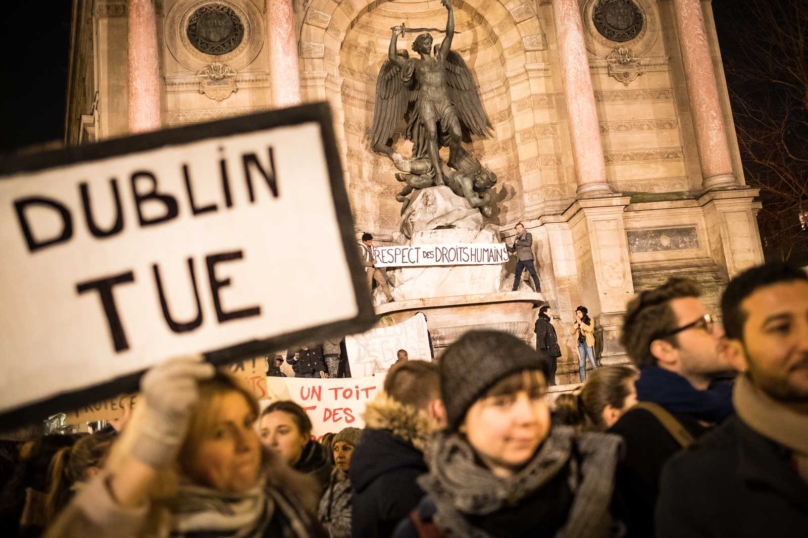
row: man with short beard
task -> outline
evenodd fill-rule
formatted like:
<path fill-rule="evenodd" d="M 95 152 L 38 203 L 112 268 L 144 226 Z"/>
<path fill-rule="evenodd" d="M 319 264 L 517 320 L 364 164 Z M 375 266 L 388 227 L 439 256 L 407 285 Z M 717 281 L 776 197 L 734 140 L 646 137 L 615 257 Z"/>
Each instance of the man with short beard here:
<path fill-rule="evenodd" d="M 656 512 L 656 537 L 765 537 L 770 538 L 804 536 L 808 529 L 808 275 L 801 270 L 777 263 L 749 269 L 731 281 L 722 297 L 722 311 L 728 341 L 726 352 L 728 360 L 744 373 L 735 383 L 733 398 L 737 415 L 669 462 L 663 473 L 660 496 Z"/>

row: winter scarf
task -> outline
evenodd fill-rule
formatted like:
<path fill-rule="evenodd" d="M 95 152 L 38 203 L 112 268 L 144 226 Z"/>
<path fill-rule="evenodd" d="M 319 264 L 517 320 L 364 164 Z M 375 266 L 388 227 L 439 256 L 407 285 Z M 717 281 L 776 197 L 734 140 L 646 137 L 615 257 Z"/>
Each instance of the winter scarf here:
<path fill-rule="evenodd" d="M 318 515 L 319 520 L 327 529 L 331 538 L 351 538 L 351 533 L 352 489 L 350 480 L 345 472 L 339 468 L 333 468 L 331 479 L 319 506 Z"/>
<path fill-rule="evenodd" d="M 427 450 L 426 460 L 431 472 L 417 481 L 429 495 L 437 509 L 434 521 L 445 537 L 489 538 L 490 534 L 470 524 L 467 518 L 493 515 L 499 510 L 515 506 L 531 497 L 561 472 L 567 473 L 566 481 L 574 497 L 565 524 L 557 533 L 556 537 L 575 538 L 609 536 L 611 519 L 609 510 L 614 482 L 614 473 L 621 445 L 619 437 L 613 435 L 592 433 L 576 437 L 571 428 L 555 427 L 531 461 L 513 477 L 507 480 L 498 477 L 478 463 L 473 449 L 461 435 L 441 432 L 433 438 Z"/>
<path fill-rule="evenodd" d="M 808 416 L 801 415 L 775 401 L 754 386 L 747 376 L 743 375 L 736 380 L 733 399 L 738 416 L 746 424 L 761 435 L 793 451 L 793 455 L 797 465 L 798 471 L 803 480 L 808 481 Z"/>
<path fill-rule="evenodd" d="M 636 383 L 637 396 L 639 401 L 656 403 L 671 413 L 689 415 L 699 420 L 714 424 L 720 424 L 735 413 L 732 402 L 732 387 L 728 384 L 724 384 L 702 391 L 695 388 L 683 377 L 673 372 L 654 366 L 649 366 L 641 369 L 639 378 Z"/>
<path fill-rule="evenodd" d="M 178 488 L 177 495 L 167 504 L 172 515 L 170 536 L 174 538 L 182 538 L 198 536 L 215 536 L 219 538 L 260 538 L 271 528 L 279 530 L 284 538 L 306 538 L 311 535 L 310 526 L 302 512 L 276 489 L 266 487 L 263 483 L 242 494 L 227 493 L 183 482 Z"/>

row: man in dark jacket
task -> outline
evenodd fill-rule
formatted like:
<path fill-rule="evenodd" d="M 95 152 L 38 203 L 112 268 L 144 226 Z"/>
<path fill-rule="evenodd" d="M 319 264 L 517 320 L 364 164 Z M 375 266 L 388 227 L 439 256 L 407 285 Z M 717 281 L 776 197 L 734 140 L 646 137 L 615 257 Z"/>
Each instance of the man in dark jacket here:
<path fill-rule="evenodd" d="M 627 411 L 608 432 L 620 435 L 625 440 L 625 458 L 617 473 L 616 488 L 616 501 L 631 538 L 653 536 L 653 516 L 663 466 L 676 452 L 732 415 L 731 385 L 726 384 L 710 387 L 713 379 L 733 369 L 721 353 L 723 330 L 713 319 L 700 298 L 700 290 L 694 282 L 678 278 L 672 278 L 660 287 L 642 292 L 629 303 L 624 319 L 621 341 L 629 356 L 641 371 L 636 387 L 641 406 Z"/>
<path fill-rule="evenodd" d="M 386 538 L 391 536 L 397 524 L 416 508 L 424 493 L 416 482 L 417 478 L 428 471 L 422 454 L 428 437 L 435 430 L 445 426 L 445 412 L 439 398 L 439 376 L 436 364 L 418 360 L 410 360 L 393 366 L 387 374 L 383 393 L 366 407 L 364 416 L 366 428 L 363 432 L 361 444 L 355 448 L 349 472 L 354 491 L 352 513 L 352 536 L 359 538 Z"/>
<path fill-rule="evenodd" d="M 523 224 L 520 221 L 515 228 L 517 234 L 515 238 L 513 246 L 508 247 L 509 252 L 517 254 L 517 263 L 515 271 L 515 277 L 512 291 L 517 291 L 522 277 L 523 270 L 526 269 L 533 280 L 536 293 L 541 292 L 540 282 L 534 264 L 534 258 L 532 250 L 532 235 L 526 231 Z"/>
<path fill-rule="evenodd" d="M 722 310 L 728 342 L 727 355 L 730 361 L 745 373 L 736 380 L 733 398 L 737 415 L 669 462 L 664 469 L 656 515 L 656 529 L 658 538 L 687 537 L 774 538 L 804 536 L 808 531 L 808 275 L 801 270 L 777 263 L 749 269 L 731 281 L 722 298 Z"/>
<path fill-rule="evenodd" d="M 535 324 L 534 330 L 536 334 L 536 348 L 539 353 L 548 360 L 550 367 L 548 378 L 548 384 L 552 386 L 556 385 L 555 378 L 557 367 L 557 359 L 561 354 L 557 336 L 555 329 L 551 322 L 552 311 L 549 305 L 544 305 L 540 309 L 538 318 Z"/>
<path fill-rule="evenodd" d="M 295 352 L 289 350 L 286 360 L 292 367 L 296 377 L 301 378 L 313 378 L 328 377 L 325 363 L 323 355 L 322 347 L 318 346 L 309 347 L 305 346 Z"/>

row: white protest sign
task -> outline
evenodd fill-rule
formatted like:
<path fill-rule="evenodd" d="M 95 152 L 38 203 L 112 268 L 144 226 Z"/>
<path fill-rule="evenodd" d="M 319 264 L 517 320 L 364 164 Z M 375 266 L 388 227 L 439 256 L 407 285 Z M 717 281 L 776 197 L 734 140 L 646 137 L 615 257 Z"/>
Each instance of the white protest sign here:
<path fill-rule="evenodd" d="M 324 434 L 330 432 L 336 433 L 347 427 L 364 428 L 363 412 L 368 401 L 373 400 L 379 392 L 383 391 L 384 375 L 372 377 L 327 379 L 267 377 L 268 398 L 270 402 L 280 400 L 292 400 L 305 409 L 312 422 L 314 435 L 319 439 Z"/>
<path fill-rule="evenodd" d="M 425 245 L 413 246 L 373 247 L 377 267 L 402 267 L 460 265 L 486 265 L 507 263 L 509 257 L 506 244 L 465 244 Z"/>
<path fill-rule="evenodd" d="M 105 142 L 0 164 L 0 171 L 0 293 L 0 354 L 4 374 L 0 378 L 0 423 L 29 418 L 53 409 L 68 409 L 137 389 L 136 380 L 141 371 L 172 356 L 202 352 L 217 364 L 265 354 L 274 349 L 367 328 L 374 317 L 353 236 L 353 228 L 327 105 L 319 104 Z"/>
<path fill-rule="evenodd" d="M 345 343 L 352 376 L 358 377 L 369 376 L 381 372 L 386 372 L 397 360 L 396 354 L 399 349 L 406 350 L 410 359 L 431 360 L 426 318 L 423 313 L 418 313 L 411 318 L 404 322 L 392 326 L 375 328 L 364 333 L 346 336 Z"/>

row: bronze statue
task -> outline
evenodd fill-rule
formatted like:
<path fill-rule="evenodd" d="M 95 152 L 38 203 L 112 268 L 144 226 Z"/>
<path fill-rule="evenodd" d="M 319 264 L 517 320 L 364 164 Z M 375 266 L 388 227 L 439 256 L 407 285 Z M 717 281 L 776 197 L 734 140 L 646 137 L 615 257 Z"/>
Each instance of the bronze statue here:
<path fill-rule="evenodd" d="M 469 68 L 459 54 L 451 49 L 454 32 L 453 9 L 449 0 L 441 0 L 448 12 L 445 39 L 433 49 L 433 37 L 428 33 L 421 33 L 413 42 L 412 48 L 420 57 L 411 59 L 406 50 L 397 50 L 397 37 L 406 33 L 426 30 L 441 31 L 437 29 L 407 29 L 404 24 L 393 28 L 387 59 L 383 65 L 377 80 L 376 97 L 373 123 L 370 135 L 371 146 L 374 151 L 387 155 L 401 172 L 395 176 L 407 186 L 395 198 L 404 203 L 402 214 L 409 202 L 407 195 L 415 189 L 448 184 L 456 194 L 465 196 L 473 207 L 479 207 L 485 216 L 490 216 L 492 210 L 488 204 L 489 197 L 483 193 L 496 182 L 496 175 L 486 169 L 460 145 L 463 140 L 470 141 L 470 133 L 488 139 L 492 126 L 483 108 Z M 393 151 L 392 136 L 399 121 L 407 116 L 406 138 L 413 142 L 412 156 L 408 160 Z M 445 146 L 450 148 L 448 163 L 441 162 L 439 149 Z"/>

